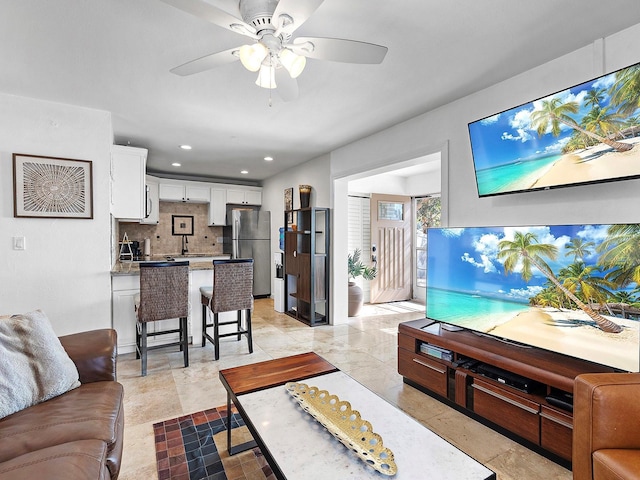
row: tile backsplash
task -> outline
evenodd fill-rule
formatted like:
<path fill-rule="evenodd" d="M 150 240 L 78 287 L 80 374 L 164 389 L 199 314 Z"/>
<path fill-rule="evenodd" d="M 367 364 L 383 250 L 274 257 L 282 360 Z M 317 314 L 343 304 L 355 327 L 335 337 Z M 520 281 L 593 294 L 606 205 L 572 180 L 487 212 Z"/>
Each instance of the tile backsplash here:
<path fill-rule="evenodd" d="M 147 225 L 129 222 L 118 222 L 118 241 L 122 241 L 125 231 L 130 241 L 138 241 L 143 252 L 144 238 L 150 238 L 151 255 L 180 255 L 182 246 L 182 235 L 172 235 L 172 215 L 194 216 L 194 236 L 187 236 L 188 242 L 187 246 L 189 254 L 218 255 L 223 253 L 223 226 L 208 226 L 208 205 L 204 204 L 173 202 L 159 202 L 159 223 L 155 225 Z"/>

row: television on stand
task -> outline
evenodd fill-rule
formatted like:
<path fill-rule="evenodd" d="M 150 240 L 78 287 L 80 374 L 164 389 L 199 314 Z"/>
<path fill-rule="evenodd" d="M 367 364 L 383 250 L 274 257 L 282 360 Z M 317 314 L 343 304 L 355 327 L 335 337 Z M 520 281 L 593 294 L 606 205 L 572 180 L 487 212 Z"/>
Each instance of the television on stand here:
<path fill-rule="evenodd" d="M 463 328 L 504 341 L 548 350 L 630 372 L 640 372 L 640 224 L 582 224 L 453 228 L 429 228 L 427 236 L 426 317 L 442 324 Z"/>
<path fill-rule="evenodd" d="M 478 195 L 482 197 L 587 184 L 640 178 L 640 63 L 614 72 L 473 122 L 468 124 Z"/>

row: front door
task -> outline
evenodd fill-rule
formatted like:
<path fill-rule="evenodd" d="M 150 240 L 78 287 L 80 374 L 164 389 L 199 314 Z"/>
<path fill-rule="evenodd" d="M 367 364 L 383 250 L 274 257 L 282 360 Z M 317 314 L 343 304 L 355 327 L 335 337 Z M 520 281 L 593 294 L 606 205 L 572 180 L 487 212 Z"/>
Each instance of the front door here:
<path fill-rule="evenodd" d="M 371 238 L 372 248 L 371 255 L 377 265 L 378 272 L 376 277 L 371 283 L 371 303 L 383 303 L 411 299 L 411 284 L 412 268 L 411 257 L 412 253 L 411 228 L 412 218 L 410 197 L 403 196 L 372 194 L 371 199 Z"/>

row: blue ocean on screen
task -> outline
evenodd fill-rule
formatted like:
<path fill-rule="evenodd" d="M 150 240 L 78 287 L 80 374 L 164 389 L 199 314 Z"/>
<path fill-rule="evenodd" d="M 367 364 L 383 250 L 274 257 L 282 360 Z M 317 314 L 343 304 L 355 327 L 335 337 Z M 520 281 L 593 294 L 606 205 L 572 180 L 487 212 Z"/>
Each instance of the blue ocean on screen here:
<path fill-rule="evenodd" d="M 497 325 L 501 324 L 513 318 L 519 313 L 529 311 L 531 307 L 526 303 L 517 303 L 473 294 L 434 288 L 427 288 L 426 317 L 483 332 L 487 332 Z"/>
<path fill-rule="evenodd" d="M 531 188 L 536 180 L 542 176 L 557 160 L 561 158 L 561 154 L 536 158 L 529 160 L 517 161 L 497 166 L 484 169 L 477 172 L 478 191 L 479 195 L 483 195 L 527 189 Z"/>

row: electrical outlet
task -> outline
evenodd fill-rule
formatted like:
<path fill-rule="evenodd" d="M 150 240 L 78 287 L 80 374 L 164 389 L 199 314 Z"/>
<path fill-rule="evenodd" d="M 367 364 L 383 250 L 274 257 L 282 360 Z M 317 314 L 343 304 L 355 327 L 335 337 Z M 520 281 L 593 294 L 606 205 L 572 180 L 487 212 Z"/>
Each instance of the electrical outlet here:
<path fill-rule="evenodd" d="M 13 249 L 16 250 L 25 250 L 26 248 L 26 241 L 24 236 L 16 236 L 18 237 L 13 237 Z"/>

